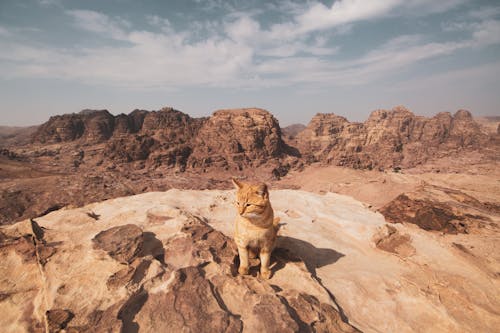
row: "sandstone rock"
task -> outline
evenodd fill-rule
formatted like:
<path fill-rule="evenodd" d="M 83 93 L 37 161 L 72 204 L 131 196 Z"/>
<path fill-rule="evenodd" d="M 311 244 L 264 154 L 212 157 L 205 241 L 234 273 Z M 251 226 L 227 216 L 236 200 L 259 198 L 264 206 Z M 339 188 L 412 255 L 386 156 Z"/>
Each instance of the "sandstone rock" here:
<path fill-rule="evenodd" d="M 417 117 L 407 109 L 403 107 L 396 107 L 391 110 L 375 110 L 364 123 L 349 123 L 346 118 L 330 114 L 319 114 L 314 117 L 305 130 L 298 134 L 297 141 L 298 147 L 308 160 L 324 162 L 330 164 L 360 168 L 370 168 L 412 167 L 422 163 L 435 156 L 448 155 L 457 149 L 479 149 L 488 139 L 468 111 L 460 110 L 452 117 L 449 113 L 441 113 L 432 118 Z"/>
<path fill-rule="evenodd" d="M 35 142 L 45 143 L 62 142 L 76 140 L 82 136 L 84 131 L 84 123 L 81 116 L 74 114 L 68 114 L 60 116 L 53 116 L 45 123 L 39 126 L 35 133 L 33 134 L 32 139 Z"/>
<path fill-rule="evenodd" d="M 269 331 L 292 332 L 358 332 L 355 328 L 343 321 L 328 293 L 310 274 L 301 260 L 282 256 L 277 252 L 275 274 L 269 282 L 250 276 L 237 276 L 237 249 L 233 241 L 207 224 L 206 219 L 171 205 L 177 195 L 166 201 L 145 199 L 139 206 L 125 198 L 94 205 L 83 210 L 64 210 L 55 212 L 36 220 L 37 235 L 28 235 L 47 245 L 56 244 L 60 248 L 46 264 L 33 269 L 37 265 L 33 242 L 23 244 L 31 246 L 31 254 L 24 263 L 14 249 L 22 243 L 15 243 L 12 235 L 34 230 L 29 220 L 1 230 L 0 241 L 7 246 L 0 246 L 0 256 L 4 264 L 0 268 L 0 273 L 8 279 L 0 279 L 0 310 L 9 316 L 0 316 L 0 324 L 8 331 L 43 331 L 46 326 L 51 332 L 134 331 L 176 331 L 239 332 Z M 149 217 L 154 210 L 156 216 L 170 216 L 163 224 L 150 224 Z M 88 210 L 100 216 L 98 223 L 87 215 Z M 119 225 L 127 220 L 134 221 L 139 225 Z M 290 283 L 286 276 L 292 276 L 299 284 Z M 111 257 L 97 253 L 102 249 L 107 251 Z M 124 266 L 115 260 L 129 264 Z M 8 282 L 15 278 L 16 284 Z M 176 260 L 180 255 L 184 260 Z"/>
<path fill-rule="evenodd" d="M 113 227 L 97 234 L 93 239 L 95 248 L 101 249 L 107 252 L 111 257 L 120 262 L 125 263 L 130 263 L 140 252 L 144 242 L 142 230 L 137 226 L 133 224 L 124 225 Z"/>
<path fill-rule="evenodd" d="M 416 191 L 402 194 L 381 208 L 380 211 L 385 217 L 388 222 L 395 223 L 410 223 L 415 224 L 425 230 L 441 231 L 447 233 L 468 233 L 473 229 L 482 228 L 490 219 L 486 216 L 488 207 L 469 195 L 457 190 L 432 186 L 426 186 Z"/>
<path fill-rule="evenodd" d="M 129 114 L 128 117 L 130 120 L 131 127 L 130 129 L 132 133 L 135 133 L 141 130 L 143 126 L 144 120 L 149 111 L 136 109 Z"/>
<path fill-rule="evenodd" d="M 376 110 L 365 123 L 352 123 L 342 117 L 330 114 L 314 116 L 309 126 L 292 139 L 283 140 L 278 123 L 269 112 L 258 109 L 217 110 L 210 118 L 194 118 L 171 108 L 164 108 L 158 111 L 135 110 L 127 115 L 112 116 L 106 111 L 85 110 L 80 113 L 53 117 L 39 128 L 33 137 L 35 144 L 4 150 L 0 159 L 0 225 L 38 216 L 68 205 L 79 205 L 115 197 L 176 187 L 192 189 L 215 188 L 228 188 L 228 174 L 266 181 L 279 180 L 291 171 L 302 170 L 314 162 L 366 169 L 404 171 L 411 167 L 418 172 L 449 172 L 488 173 L 497 163 L 500 152 L 500 140 L 498 135 L 481 130 L 467 111 L 458 111 L 455 115 L 441 113 L 431 118 L 419 117 L 402 107 L 397 107 L 392 110 Z"/>
<path fill-rule="evenodd" d="M 30 198 L 28 193 L 19 190 L 13 191 L 8 190 L 4 190 L 0 192 L 0 224 L 5 224 L 18 218 L 22 216 L 30 205 Z"/>
<path fill-rule="evenodd" d="M 134 135 L 132 136 L 122 137 L 110 140 L 106 144 L 104 151 L 104 156 L 112 160 L 124 163 L 141 160 L 146 160 L 152 151 L 158 146 L 158 142 L 151 137 L 143 135 Z"/>
<path fill-rule="evenodd" d="M 69 310 L 65 309 L 51 309 L 46 312 L 46 315 L 48 324 L 49 332 L 59 332 L 63 329 L 65 329 L 68 324 L 74 316 Z"/>
<path fill-rule="evenodd" d="M 85 142 L 90 143 L 97 143 L 105 141 L 111 137 L 114 130 L 115 120 L 114 116 L 110 114 L 107 110 L 89 110 L 86 112 L 80 112 L 79 115 L 82 116 L 82 120 L 84 125 L 84 130 L 82 138 Z"/>
<path fill-rule="evenodd" d="M 415 248 L 411 244 L 411 237 L 407 234 L 402 234 L 394 227 L 389 225 L 385 225 L 385 228 L 381 228 L 380 232 L 376 235 L 374 240 L 377 247 L 382 250 L 392 253 L 400 255 L 402 257 L 407 257 L 415 254 Z"/>
<path fill-rule="evenodd" d="M 221 110 L 216 112 L 204 123 L 195 139 L 193 152 L 189 159 L 189 166 L 193 168 L 202 168 L 214 166 L 224 168 L 232 168 L 241 169 L 246 166 L 258 166 L 272 159 L 282 156 L 285 149 L 285 145 L 281 138 L 281 132 L 277 120 L 267 111 L 260 109 L 236 109 L 234 110 Z"/>
<path fill-rule="evenodd" d="M 117 137 L 128 135 L 126 134 L 134 133 L 136 132 L 134 124 L 132 118 L 124 114 L 120 114 L 116 116 L 115 115 L 114 123 L 114 127 L 113 136 L 119 136 Z"/>
<path fill-rule="evenodd" d="M 199 267 L 186 267 L 175 272 L 168 293 L 160 292 L 149 296 L 135 318 L 139 327 L 147 327 L 151 330 L 162 332 L 186 331 L 197 332 L 242 332 L 242 321 L 228 311 L 220 304 L 220 300 L 215 293 L 211 284 L 204 276 L 203 270 Z"/>

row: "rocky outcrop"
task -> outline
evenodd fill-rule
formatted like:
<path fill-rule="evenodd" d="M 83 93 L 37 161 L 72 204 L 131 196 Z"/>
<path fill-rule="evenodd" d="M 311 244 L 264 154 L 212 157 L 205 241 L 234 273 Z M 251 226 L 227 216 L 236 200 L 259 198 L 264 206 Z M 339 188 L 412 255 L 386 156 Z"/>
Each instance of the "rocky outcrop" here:
<path fill-rule="evenodd" d="M 84 130 L 83 132 L 82 139 L 87 143 L 97 143 L 105 141 L 111 137 L 114 131 L 115 121 L 114 116 L 110 114 L 107 110 L 100 110 L 96 111 L 92 110 L 88 110 L 86 113 L 85 110 L 79 113 L 82 117 Z"/>
<path fill-rule="evenodd" d="M 122 114 L 114 117 L 104 110 L 85 110 L 79 113 L 52 117 L 48 122 L 40 126 L 33 136 L 34 144 L 0 150 L 0 197 L 0 223 L 10 223 L 25 218 L 35 217 L 48 211 L 71 204 L 78 205 L 108 198 L 175 187 L 196 189 L 207 188 L 222 188 L 229 185 L 226 179 L 233 175 L 271 180 L 281 179 L 291 170 L 301 170 L 313 162 L 365 169 L 385 170 L 417 167 L 417 172 L 461 172 L 467 165 L 469 173 L 486 173 L 500 155 L 500 136 L 483 130 L 474 121 L 467 111 L 460 111 L 455 114 L 441 113 L 432 118 L 418 117 L 401 107 L 390 110 L 377 110 L 363 123 L 351 123 L 346 118 L 331 114 L 318 114 L 311 121 L 307 128 L 294 135 L 282 134 L 278 122 L 269 112 L 259 109 L 220 110 L 208 118 L 193 118 L 169 107 L 156 111 L 135 110 L 128 115 Z"/>
<path fill-rule="evenodd" d="M 299 191 L 283 190 L 270 192 L 275 214 L 284 222 L 272 258 L 273 276 L 268 280 L 260 279 L 257 259 L 251 259 L 250 275 L 237 275 L 238 253 L 231 236 L 233 229 L 233 191 L 193 191 L 171 190 L 109 200 L 80 208 L 59 210 L 39 218 L 0 228 L 0 325 L 4 331 L 133 332 L 207 331 L 216 332 L 409 332 L 419 331 L 489 332 L 498 327 L 500 301 L 495 293 L 498 277 L 495 261 L 480 257 L 482 252 L 492 254 L 497 246 L 497 233 L 485 234 L 486 227 L 476 234 L 436 235 L 405 224 L 387 224 L 383 217 L 351 198 L 331 193 L 320 195 Z M 452 193 L 459 200 L 470 200 Z"/>
<path fill-rule="evenodd" d="M 360 332 L 345 321 L 328 293 L 310 273 L 301 259 L 291 254 L 284 256 L 278 250 L 275 259 L 283 276 L 290 274 L 301 279 L 301 284 L 293 287 L 286 280 L 274 279 L 271 284 L 255 276 L 238 276 L 237 271 L 237 248 L 232 239 L 215 230 L 201 218 L 183 210 L 164 206 L 142 209 L 135 218 L 125 216 L 139 211 L 127 205 L 119 204 L 121 213 L 106 210 L 106 206 L 95 206 L 99 222 L 83 211 L 62 212 L 66 217 L 34 222 L 22 222 L 0 232 L 0 271 L 4 279 L 0 280 L 0 309 L 5 315 L 0 318 L 0 323 L 7 331 L 68 332 L 114 331 L 135 332 L 184 332 Z M 53 247 L 50 257 L 41 255 L 43 247 Z M 122 224 L 136 220 L 138 224 Z"/>
<path fill-rule="evenodd" d="M 492 222 L 488 215 L 491 207 L 486 204 L 479 201 L 475 198 L 461 191 L 442 187 L 426 185 L 415 191 L 401 194 L 394 199 L 379 210 L 385 217 L 388 222 L 395 223 L 409 223 L 414 224 L 427 231 L 439 231 L 452 234 L 463 233 L 469 233 L 473 230 L 483 228 Z"/>
<path fill-rule="evenodd" d="M 297 141 L 302 154 L 310 161 L 318 161 L 330 164 L 359 168 L 373 168 L 412 167 L 423 163 L 430 158 L 449 154 L 458 149 L 477 149 L 488 140 L 488 136 L 481 132 L 479 125 L 474 122 L 470 113 L 464 110 L 457 111 L 453 116 L 448 113 L 441 113 L 432 118 L 418 117 L 403 107 L 397 107 L 391 110 L 375 110 L 364 123 L 350 123 L 346 118 L 331 114 L 318 114 L 311 121 L 305 130 L 298 134 Z"/>
<path fill-rule="evenodd" d="M 481 149 L 489 139 L 488 134 L 484 133 L 468 111 L 460 110 L 454 114 L 442 113 L 430 118 L 416 116 L 405 107 L 397 107 L 391 110 L 375 110 L 364 123 L 351 123 L 346 118 L 332 114 L 317 114 L 304 130 L 300 125 L 285 130 L 284 139 L 277 120 L 268 111 L 253 108 L 216 111 L 210 118 L 193 118 L 179 111 L 167 107 L 157 111 L 135 110 L 128 115 L 113 116 L 107 111 L 85 110 L 79 113 L 52 117 L 33 134 L 34 142 L 45 143 L 78 141 L 86 145 L 106 142 L 105 157 L 118 162 L 131 162 L 149 159 L 146 166 L 156 168 L 160 166 L 173 167 L 181 171 L 188 169 L 205 170 L 212 168 L 237 171 L 250 167 L 269 165 L 277 177 L 283 176 L 292 165 L 296 165 L 299 157 L 306 163 L 316 162 L 364 169 L 414 167 L 432 158 L 446 156 L 458 151 Z"/>
<path fill-rule="evenodd" d="M 94 243 L 94 248 L 100 249 L 106 251 L 113 259 L 126 264 L 131 262 L 141 250 L 144 242 L 142 229 L 133 224 L 128 224 L 121 226 L 117 226 L 98 233 L 92 240 Z"/>
<path fill-rule="evenodd" d="M 83 140 L 88 143 L 96 143 L 104 141 L 110 138 L 113 133 L 115 118 L 106 110 L 84 110 L 77 114 L 67 114 L 59 116 L 53 116 L 45 123 L 39 126 L 36 131 L 32 136 L 32 141 L 42 143 L 52 143 L 73 141 L 81 138 Z"/>
<path fill-rule="evenodd" d="M 146 160 L 149 156 L 151 152 L 155 150 L 160 144 L 153 138 L 149 136 L 136 134 L 124 137 L 113 138 L 106 143 L 103 153 L 104 156 L 110 160 L 124 163 L 142 160 Z"/>
<path fill-rule="evenodd" d="M 235 167 L 240 170 L 247 166 L 259 166 L 270 160 L 282 157 L 285 151 L 285 145 L 282 140 L 280 128 L 277 120 L 267 111 L 260 109 L 239 109 L 235 110 L 221 110 L 216 112 L 204 123 L 194 141 L 192 154 L 189 159 L 189 166 L 193 168 L 199 167 L 203 168 L 212 167 L 224 168 Z"/>
<path fill-rule="evenodd" d="M 76 114 L 65 114 L 67 115 L 56 116 L 52 116 L 46 123 L 42 124 L 32 136 L 32 140 L 35 142 L 44 143 L 63 142 L 76 140 L 82 136 L 84 131 L 84 126 L 82 117 Z"/>

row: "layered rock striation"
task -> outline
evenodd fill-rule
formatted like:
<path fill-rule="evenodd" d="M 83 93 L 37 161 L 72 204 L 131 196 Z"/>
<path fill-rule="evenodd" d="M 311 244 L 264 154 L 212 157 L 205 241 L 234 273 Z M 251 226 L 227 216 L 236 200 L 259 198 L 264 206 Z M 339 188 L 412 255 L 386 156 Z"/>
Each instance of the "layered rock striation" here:
<path fill-rule="evenodd" d="M 278 121 L 267 111 L 260 109 L 238 109 L 236 110 L 221 110 L 216 112 L 204 123 L 194 141 L 193 153 L 190 157 L 190 166 L 194 168 L 215 166 L 227 169 L 232 165 L 236 165 L 240 169 L 245 166 L 259 166 L 272 159 L 283 157 L 285 150 L 285 145 L 281 137 L 281 131 Z"/>
<path fill-rule="evenodd" d="M 416 116 L 405 107 L 396 107 L 391 110 L 375 110 L 364 123 L 351 123 L 344 117 L 333 114 L 317 114 L 304 129 L 298 126 L 285 130 L 284 139 L 278 121 L 267 111 L 254 108 L 215 111 L 209 118 L 194 118 L 171 108 L 165 108 L 159 111 L 136 110 L 128 115 L 113 116 L 106 110 L 85 110 L 79 113 L 52 117 L 33 134 L 32 140 L 41 144 L 78 141 L 85 145 L 105 143 L 104 156 L 113 161 L 122 162 L 147 161 L 145 165 L 155 168 L 161 166 L 174 167 L 182 171 L 189 169 L 203 170 L 214 168 L 221 170 L 239 170 L 271 163 L 277 169 L 286 172 L 285 164 L 289 168 L 291 159 L 296 159 L 291 165 L 296 165 L 299 157 L 303 163 L 319 162 L 362 169 L 409 168 L 425 163 L 428 159 L 444 157 L 464 150 L 478 150 L 490 143 L 496 143 L 492 133 L 485 132 L 467 110 L 459 110 L 453 115 L 444 111 L 431 118 Z"/>
<path fill-rule="evenodd" d="M 286 154 L 286 146 L 282 140 L 278 121 L 267 111 L 255 108 L 217 111 L 210 118 L 194 118 L 171 108 L 165 108 L 159 111 L 136 110 L 128 115 L 121 114 L 114 117 L 106 110 L 97 111 L 85 110 L 79 113 L 51 117 L 49 121 L 39 127 L 32 137 L 33 142 L 42 144 L 76 142 L 86 145 L 104 143 L 104 157 L 117 162 L 130 162 L 146 160 L 148 166 L 157 167 L 161 166 L 176 167 L 183 172 L 186 168 L 199 169 L 211 168 L 240 170 L 249 166 L 258 166 L 271 161 L 275 162 Z"/>
<path fill-rule="evenodd" d="M 483 133 L 468 111 L 460 110 L 453 115 L 447 112 L 438 114 L 432 118 L 428 118 L 416 116 L 405 107 L 397 107 L 391 110 L 375 110 L 364 123 L 351 123 L 346 118 L 332 114 L 317 114 L 308 125 L 297 137 L 297 143 L 302 154 L 308 161 L 320 162 L 363 169 L 399 167 L 407 168 L 422 164 L 430 158 L 443 156 L 462 149 L 478 149 L 487 142 L 489 138 L 487 134 Z"/>

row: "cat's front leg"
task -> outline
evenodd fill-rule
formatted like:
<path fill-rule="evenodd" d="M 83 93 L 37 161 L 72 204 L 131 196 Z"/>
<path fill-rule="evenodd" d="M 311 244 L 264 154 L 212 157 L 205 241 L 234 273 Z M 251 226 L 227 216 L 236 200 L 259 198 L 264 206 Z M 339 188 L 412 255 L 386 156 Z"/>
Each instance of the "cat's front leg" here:
<path fill-rule="evenodd" d="M 248 251 L 247 247 L 242 247 L 238 246 L 238 250 L 240 262 L 240 265 L 238 270 L 239 274 L 244 275 L 248 274 L 249 272 L 249 264 Z"/>
<path fill-rule="evenodd" d="M 260 256 L 261 266 L 260 271 L 262 278 L 267 279 L 271 278 L 271 271 L 269 267 L 270 265 L 270 261 L 271 251 L 261 250 L 260 252 Z"/>

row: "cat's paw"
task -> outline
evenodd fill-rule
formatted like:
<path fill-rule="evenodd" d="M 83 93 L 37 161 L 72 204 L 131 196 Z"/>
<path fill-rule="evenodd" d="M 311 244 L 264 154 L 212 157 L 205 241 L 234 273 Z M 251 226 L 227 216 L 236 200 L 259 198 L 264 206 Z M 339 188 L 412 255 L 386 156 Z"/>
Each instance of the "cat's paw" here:
<path fill-rule="evenodd" d="M 238 270 L 238 273 L 241 275 L 247 275 L 249 272 L 249 267 L 240 266 Z"/>
<path fill-rule="evenodd" d="M 261 272 L 261 276 L 262 278 L 267 280 L 270 279 L 271 275 L 271 271 L 269 270 L 262 270 Z"/>

